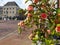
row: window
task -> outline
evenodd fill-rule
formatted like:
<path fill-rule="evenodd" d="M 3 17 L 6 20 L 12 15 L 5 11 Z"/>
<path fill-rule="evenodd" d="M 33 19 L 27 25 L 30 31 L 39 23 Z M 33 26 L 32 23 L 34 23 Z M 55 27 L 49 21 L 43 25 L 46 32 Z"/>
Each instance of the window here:
<path fill-rule="evenodd" d="M 13 12 L 14 14 L 14 11 Z"/>
<path fill-rule="evenodd" d="M 5 10 L 4 13 L 5 15 Z"/>
<path fill-rule="evenodd" d="M 11 11 L 10 12 L 11 14 Z"/>
<path fill-rule="evenodd" d="M 6 14 L 8 14 L 8 11 L 6 11 Z"/>
<path fill-rule="evenodd" d="M 13 9 L 14 9 L 14 8 L 13 7 Z"/>
<path fill-rule="evenodd" d="M 8 11 L 8 8 L 7 9 Z"/>
<path fill-rule="evenodd" d="M 5 11 L 5 8 L 4 9 Z"/>
<path fill-rule="evenodd" d="M 11 8 L 10 9 L 11 11 Z"/>

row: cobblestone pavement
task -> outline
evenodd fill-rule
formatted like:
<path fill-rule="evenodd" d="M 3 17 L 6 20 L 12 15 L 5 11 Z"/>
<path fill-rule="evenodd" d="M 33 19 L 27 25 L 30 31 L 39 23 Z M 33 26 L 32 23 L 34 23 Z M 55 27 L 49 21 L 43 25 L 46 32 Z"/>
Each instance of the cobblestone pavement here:
<path fill-rule="evenodd" d="M 16 32 L 15 32 L 13 33 L 4 39 L 0 40 L 0 45 L 31 45 L 31 40 L 30 40 L 27 38 L 28 34 L 24 32 L 23 32 L 21 36 L 20 34 L 20 38 Z"/>
<path fill-rule="evenodd" d="M 16 21 L 10 20 L 12 21 L 6 21 L 0 20 L 0 38 L 1 38 L 12 32 L 15 32 L 13 31 L 17 30 L 17 23 L 20 21 Z"/>
<path fill-rule="evenodd" d="M 0 45 L 31 45 L 31 40 L 28 39 L 28 36 L 31 32 L 31 30 L 26 30 L 21 33 L 23 34 L 18 34 L 17 31 L 17 23 L 20 21 L 0 21 Z"/>
<path fill-rule="evenodd" d="M 31 45 L 32 41 L 28 39 L 28 36 L 31 32 L 32 31 L 28 29 L 22 32 L 22 34 L 18 34 L 17 31 L 17 26 L 18 28 L 17 23 L 20 21 L 12 21 L 14 20 L 10 21 L 1 21 L 0 19 L 0 45 Z M 60 45 L 59 43 L 58 45 Z"/>

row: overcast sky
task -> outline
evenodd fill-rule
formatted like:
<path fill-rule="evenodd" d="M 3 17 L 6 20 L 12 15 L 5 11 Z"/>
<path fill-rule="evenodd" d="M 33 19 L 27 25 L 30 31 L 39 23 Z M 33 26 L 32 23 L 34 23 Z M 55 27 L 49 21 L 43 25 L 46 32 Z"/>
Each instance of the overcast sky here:
<path fill-rule="evenodd" d="M 15 1 L 19 6 L 19 7 L 24 9 L 30 4 L 30 0 L 27 4 L 25 4 L 25 0 L 0 0 L 0 6 L 2 6 L 8 2 L 11 1 L 9 2 Z"/>
<path fill-rule="evenodd" d="M 24 9 L 28 7 L 28 5 L 32 2 L 29 1 L 26 5 L 25 2 L 27 0 L 0 0 L 0 6 L 2 6 L 8 2 L 11 1 L 9 2 L 14 1 L 19 5 L 19 7 Z M 57 0 L 55 0 L 55 1 L 56 1 Z"/>

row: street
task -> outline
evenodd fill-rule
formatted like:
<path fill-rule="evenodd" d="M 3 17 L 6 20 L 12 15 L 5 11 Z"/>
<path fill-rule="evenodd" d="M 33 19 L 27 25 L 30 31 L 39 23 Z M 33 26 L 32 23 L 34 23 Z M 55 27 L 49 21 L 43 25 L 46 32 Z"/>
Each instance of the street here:
<path fill-rule="evenodd" d="M 7 35 L 8 34 L 13 32 L 16 31 L 18 26 L 17 27 L 17 23 L 20 21 L 16 21 L 10 20 L 12 21 L 6 21 L 0 20 L 0 38 L 1 38 Z"/>
<path fill-rule="evenodd" d="M 12 21 L 14 20 L 10 21 L 1 21 L 0 19 L 0 45 L 31 45 L 31 40 L 28 39 L 29 34 L 30 36 L 31 30 L 27 30 L 22 32 L 23 33 L 18 35 L 17 30 L 17 26 L 18 28 L 17 23 L 20 21 Z"/>

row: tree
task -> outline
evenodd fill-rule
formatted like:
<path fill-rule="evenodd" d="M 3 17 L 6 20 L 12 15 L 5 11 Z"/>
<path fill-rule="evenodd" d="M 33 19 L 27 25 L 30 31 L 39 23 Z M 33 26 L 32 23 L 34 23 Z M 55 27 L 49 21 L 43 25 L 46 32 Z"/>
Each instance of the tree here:
<path fill-rule="evenodd" d="M 18 11 L 18 16 L 19 14 L 18 18 L 21 20 L 23 20 L 27 17 L 23 14 L 25 14 L 26 10 L 20 9 Z"/>
<path fill-rule="evenodd" d="M 34 44 L 38 45 L 38 42 L 42 42 L 41 45 L 55 45 L 56 42 L 57 44 L 57 40 L 54 40 L 54 38 L 58 36 L 59 38 L 60 34 L 60 23 L 58 19 L 59 18 L 60 20 L 60 13 L 56 13 L 58 12 L 56 8 L 55 7 L 55 3 L 53 2 L 54 3 L 49 3 L 50 0 L 31 0 L 32 4 L 29 5 L 27 9 L 27 11 L 25 15 L 27 15 L 27 18 L 25 20 L 18 23 L 19 27 L 25 27 L 25 25 L 26 25 L 31 28 L 31 26 L 32 28 L 34 24 L 37 28 L 34 30 L 32 30 L 32 32 L 30 36 L 29 35 L 29 39 L 31 39 L 33 43 L 36 43 Z M 29 0 L 25 1 L 28 2 L 28 1 Z"/>
<path fill-rule="evenodd" d="M 23 13 L 22 14 L 26 12 L 26 10 L 20 9 L 18 11 L 19 14 Z"/>

